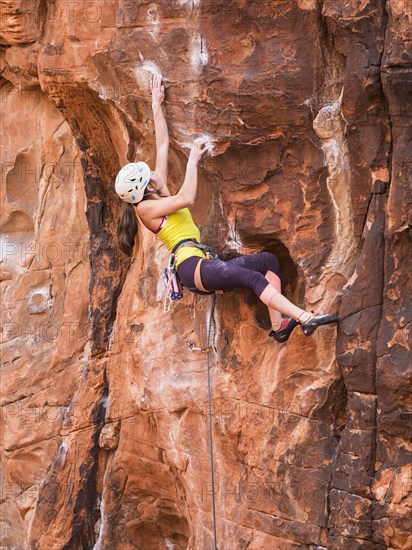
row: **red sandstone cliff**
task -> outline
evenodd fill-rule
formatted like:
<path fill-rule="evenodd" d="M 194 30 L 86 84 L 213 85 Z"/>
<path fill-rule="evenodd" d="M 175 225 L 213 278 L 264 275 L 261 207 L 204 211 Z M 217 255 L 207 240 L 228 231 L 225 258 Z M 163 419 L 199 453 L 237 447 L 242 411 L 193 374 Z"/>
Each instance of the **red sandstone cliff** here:
<path fill-rule="evenodd" d="M 268 343 L 266 311 L 252 294 L 240 291 L 218 296 L 213 335 L 212 375 L 217 527 L 219 550 L 320 549 L 406 549 L 411 547 L 411 369 L 408 359 L 411 308 L 407 282 L 410 266 L 408 214 L 410 210 L 412 79 L 412 6 L 408 0 L 136 1 L 5 0 L 0 2 L 2 179 L 1 184 L 1 279 L 2 316 L 0 545 L 6 549 L 212 549 L 212 524 L 208 444 L 207 377 L 205 355 L 188 350 L 187 340 L 204 345 L 208 301 L 200 304 L 195 321 L 191 317 L 188 297 L 164 315 L 157 282 L 168 255 L 149 232 L 142 233 L 142 244 L 131 262 L 118 250 L 115 233 L 119 202 L 112 185 L 118 169 L 137 154 L 149 163 L 154 161 L 154 138 L 148 82 L 151 72 L 161 71 L 167 84 L 165 109 L 171 138 L 170 183 L 175 191 L 184 174 L 189 144 L 201 133 L 213 137 L 217 154 L 201 163 L 199 196 L 192 211 L 206 241 L 224 257 L 259 250 L 274 250 L 281 258 L 287 295 L 303 305 L 340 313 L 340 326 L 323 328 L 307 339 L 297 329 L 285 346 Z"/>

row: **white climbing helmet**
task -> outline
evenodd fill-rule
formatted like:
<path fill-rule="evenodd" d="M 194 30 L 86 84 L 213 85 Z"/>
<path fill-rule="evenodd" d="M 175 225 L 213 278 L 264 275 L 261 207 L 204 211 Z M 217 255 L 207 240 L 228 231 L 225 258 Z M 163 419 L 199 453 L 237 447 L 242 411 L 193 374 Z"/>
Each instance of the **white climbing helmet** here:
<path fill-rule="evenodd" d="M 150 180 L 151 174 L 150 168 L 145 162 L 139 161 L 140 162 L 129 163 L 122 167 L 116 176 L 115 187 L 116 192 L 123 201 L 133 204 L 137 203 L 143 199 L 144 191 Z"/>

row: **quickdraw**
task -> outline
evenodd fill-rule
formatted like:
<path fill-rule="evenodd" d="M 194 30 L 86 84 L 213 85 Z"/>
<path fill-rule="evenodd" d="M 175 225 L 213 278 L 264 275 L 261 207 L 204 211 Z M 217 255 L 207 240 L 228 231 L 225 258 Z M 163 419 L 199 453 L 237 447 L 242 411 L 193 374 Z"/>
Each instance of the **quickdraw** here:
<path fill-rule="evenodd" d="M 176 260 L 175 254 L 173 252 L 169 259 L 168 266 L 164 269 L 163 276 L 163 280 L 166 292 L 164 302 L 164 312 L 168 312 L 170 309 L 170 305 L 172 301 L 179 300 L 183 298 L 183 287 L 178 276 L 177 272 L 175 268 Z"/>

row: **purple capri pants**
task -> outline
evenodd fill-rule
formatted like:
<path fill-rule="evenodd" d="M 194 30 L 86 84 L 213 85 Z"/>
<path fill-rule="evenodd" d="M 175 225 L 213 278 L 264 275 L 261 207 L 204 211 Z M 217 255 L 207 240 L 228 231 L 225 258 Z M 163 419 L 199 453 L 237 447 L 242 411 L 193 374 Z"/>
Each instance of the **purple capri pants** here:
<path fill-rule="evenodd" d="M 279 260 L 275 254 L 268 252 L 262 252 L 253 254 L 241 256 L 227 261 L 207 259 L 204 259 L 201 264 L 200 273 L 203 286 L 209 291 L 220 290 L 250 289 L 259 297 L 270 282 L 264 277 L 269 270 L 280 277 L 280 273 Z M 200 294 L 206 294 L 194 287 L 194 274 L 197 263 L 202 259 L 196 256 L 192 256 L 183 261 L 179 266 L 177 271 L 183 286 L 192 292 Z"/>

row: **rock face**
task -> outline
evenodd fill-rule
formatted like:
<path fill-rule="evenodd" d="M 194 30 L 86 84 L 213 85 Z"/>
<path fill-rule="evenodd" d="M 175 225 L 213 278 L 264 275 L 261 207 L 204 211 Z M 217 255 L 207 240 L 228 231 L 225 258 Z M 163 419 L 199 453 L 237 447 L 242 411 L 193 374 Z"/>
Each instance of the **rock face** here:
<path fill-rule="evenodd" d="M 1 241 L 2 353 L 0 546 L 6 549 L 212 549 L 213 543 L 206 354 L 188 349 L 187 341 L 205 347 L 210 325 L 216 521 L 218 549 L 406 549 L 412 547 L 411 522 L 411 370 L 408 353 L 410 329 L 410 182 L 412 175 L 412 8 L 408 0 L 321 0 L 249 1 L 185 0 L 75 2 L 6 0 L 1 2 L 1 115 L 2 119 Z M 285 346 L 268 343 L 268 314 L 253 294 L 240 290 L 218 296 L 212 322 L 208 322 L 211 298 L 198 303 L 194 320 L 188 296 L 164 314 L 159 279 L 168 254 L 150 232 L 142 229 L 132 262 L 120 252 L 115 235 L 120 203 L 114 191 L 114 177 L 121 166 L 136 157 L 154 164 L 155 146 L 148 77 L 160 70 L 166 85 L 165 111 L 170 133 L 170 185 L 175 192 L 183 179 L 190 144 L 202 133 L 214 140 L 215 152 L 200 165 L 200 190 L 192 212 L 205 240 L 225 258 L 259 250 L 275 251 L 281 259 L 285 295 L 304 307 L 340 313 L 339 327 L 323 327 L 308 339 L 297 329 Z"/>

